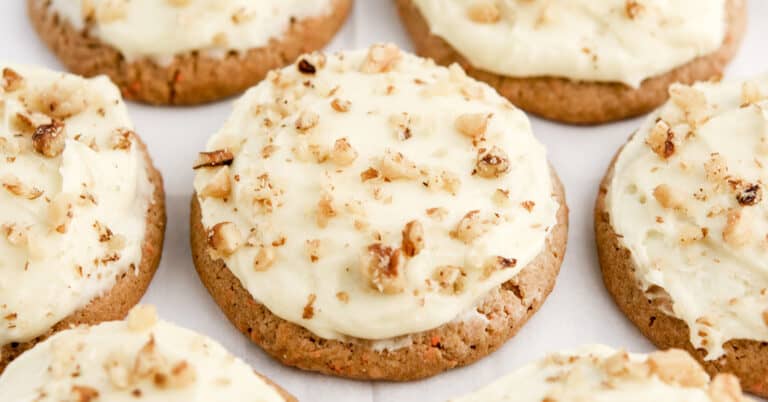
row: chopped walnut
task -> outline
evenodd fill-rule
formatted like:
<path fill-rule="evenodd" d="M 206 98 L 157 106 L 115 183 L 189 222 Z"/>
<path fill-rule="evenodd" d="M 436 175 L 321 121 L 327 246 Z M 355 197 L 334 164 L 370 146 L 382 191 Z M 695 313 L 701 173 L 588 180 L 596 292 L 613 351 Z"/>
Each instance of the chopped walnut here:
<path fill-rule="evenodd" d="M 401 247 L 403 252 L 406 257 L 413 257 L 418 254 L 423 249 L 425 245 L 423 228 L 420 222 L 415 220 L 407 223 L 402 231 L 402 245 Z"/>
<path fill-rule="evenodd" d="M 420 172 L 414 163 L 407 158 L 400 152 L 394 152 L 387 150 L 382 158 L 380 162 L 380 169 L 381 173 L 386 180 L 408 179 L 412 180 L 417 178 L 420 176 Z"/>
<path fill-rule="evenodd" d="M 456 266 L 440 266 L 435 269 L 432 277 L 439 285 L 442 290 L 452 294 L 458 294 L 465 288 L 464 278 L 465 274 L 461 268 Z"/>
<path fill-rule="evenodd" d="M 14 70 L 10 68 L 3 68 L 2 73 L 2 87 L 4 91 L 9 93 L 17 90 L 21 88 L 24 82 L 24 80 L 22 76 Z"/>
<path fill-rule="evenodd" d="M 517 263 L 517 259 L 511 258 L 506 258 L 501 256 L 497 256 L 489 259 L 484 263 L 483 268 L 483 274 L 485 278 L 489 277 L 495 273 L 503 270 L 512 268 L 516 267 Z"/>
<path fill-rule="evenodd" d="M 462 134 L 476 141 L 483 137 L 487 130 L 489 122 L 493 115 L 492 114 L 476 113 L 472 113 L 470 114 L 462 114 L 456 119 L 455 124 L 456 129 Z"/>
<path fill-rule="evenodd" d="M 139 332 L 145 331 L 153 327 L 158 321 L 158 316 L 156 308 L 154 306 L 140 305 L 133 308 L 129 313 L 127 319 L 127 326 L 130 331 Z"/>
<path fill-rule="evenodd" d="M 74 399 L 73 402 L 95 402 L 98 398 L 100 394 L 95 388 L 89 387 L 87 386 L 73 385 L 71 389 L 71 394 Z"/>
<path fill-rule="evenodd" d="M 76 199 L 73 195 L 66 193 L 58 193 L 50 203 L 48 212 L 49 222 L 50 226 L 57 232 L 62 234 L 67 232 L 70 223 L 74 215 L 73 209 Z"/>
<path fill-rule="evenodd" d="M 112 149 L 115 150 L 127 150 L 131 149 L 133 143 L 133 139 L 135 136 L 135 132 L 125 129 L 117 129 L 113 135 L 110 140 Z"/>
<path fill-rule="evenodd" d="M 320 116 L 313 111 L 309 110 L 303 110 L 299 115 L 295 123 L 295 128 L 301 132 L 306 132 L 311 129 L 318 125 Z"/>
<path fill-rule="evenodd" d="M 714 402 L 740 402 L 744 400 L 742 391 L 739 380 L 738 378 L 731 374 L 723 373 L 718 373 L 712 380 L 709 386 L 708 392 L 710 399 Z"/>
<path fill-rule="evenodd" d="M 330 220 L 338 214 L 333 204 L 333 197 L 329 194 L 324 194 L 320 199 L 317 205 L 316 220 L 317 225 L 321 228 L 325 228 Z"/>
<path fill-rule="evenodd" d="M 671 99 L 678 107 L 682 109 L 685 114 L 686 120 L 691 127 L 695 128 L 706 122 L 709 118 L 709 110 L 706 97 L 704 93 L 692 87 L 676 84 L 670 87 L 669 91 Z"/>
<path fill-rule="evenodd" d="M 338 292 L 336 295 L 337 299 L 343 303 L 348 303 L 350 298 L 349 297 L 349 293 L 341 291 L 343 292 Z"/>
<path fill-rule="evenodd" d="M 448 215 L 448 210 L 444 208 L 440 207 L 435 207 L 437 208 L 430 208 L 426 210 L 426 214 L 431 218 L 436 220 L 441 221 Z"/>
<path fill-rule="evenodd" d="M 389 117 L 389 124 L 394 127 L 397 138 L 401 141 L 407 140 L 411 138 L 413 134 L 411 127 L 412 122 L 412 118 L 409 114 L 404 112 L 405 113 L 398 113 L 394 114 Z"/>
<path fill-rule="evenodd" d="M 501 19 L 501 11 L 495 1 L 496 0 L 477 0 L 467 9 L 467 15 L 471 21 L 482 24 L 493 24 L 499 22 Z"/>
<path fill-rule="evenodd" d="M 242 244 L 242 238 L 240 232 L 234 223 L 228 222 L 222 222 L 213 226 L 208 233 L 208 245 L 217 253 L 224 256 L 228 256 L 234 253 Z"/>
<path fill-rule="evenodd" d="M 357 151 L 353 148 L 346 137 L 336 140 L 330 154 L 330 160 L 335 164 L 342 167 L 350 165 L 357 159 L 358 155 Z"/>
<path fill-rule="evenodd" d="M 347 100 L 343 100 L 338 98 L 334 98 L 331 102 L 331 105 L 334 110 L 340 113 L 344 113 L 349 111 L 351 108 L 351 102 Z"/>
<path fill-rule="evenodd" d="M 685 204 L 682 195 L 676 190 L 665 184 L 661 184 L 656 187 L 653 192 L 653 196 L 663 208 L 677 210 L 681 211 L 685 210 Z"/>
<path fill-rule="evenodd" d="M 402 58 L 401 50 L 395 44 L 378 44 L 371 47 L 361 67 L 361 71 L 365 73 L 382 73 L 391 71 Z"/>
<path fill-rule="evenodd" d="M 680 231 L 678 239 L 682 245 L 686 245 L 704 239 L 707 233 L 706 228 L 701 228 L 697 226 L 689 224 L 685 224 Z"/>
<path fill-rule="evenodd" d="M 274 246 L 265 246 L 260 246 L 254 261 L 254 270 L 260 272 L 267 271 L 274 263 L 276 259 L 276 254 Z"/>
<path fill-rule="evenodd" d="M 394 294 L 402 292 L 404 290 L 406 278 L 403 271 L 405 267 L 404 261 L 401 250 L 382 245 L 381 243 L 375 243 L 368 246 L 362 254 L 361 263 L 362 273 L 369 283 L 371 287 L 385 294 Z"/>
<path fill-rule="evenodd" d="M 313 75 L 317 72 L 317 68 L 308 60 L 305 58 L 301 58 L 297 64 L 297 68 L 301 73 L 309 75 Z"/>
<path fill-rule="evenodd" d="M 196 371 L 187 361 L 180 361 L 171 368 L 164 388 L 177 389 L 182 389 L 192 384 L 196 381 Z"/>
<path fill-rule="evenodd" d="M 509 158 L 505 152 L 497 146 L 493 146 L 492 148 L 488 149 L 481 148 L 478 153 L 475 171 L 473 173 L 485 178 L 497 178 L 506 174 L 510 169 L 510 163 Z"/>
<path fill-rule="evenodd" d="M 15 176 L 9 174 L 4 176 L 0 180 L 0 182 L 5 189 L 12 194 L 18 196 L 25 198 L 29 200 L 34 200 L 43 195 L 43 191 L 35 187 L 24 184 Z"/>
<path fill-rule="evenodd" d="M 201 152 L 198 157 L 193 166 L 193 169 L 206 168 L 228 165 L 231 165 L 234 159 L 234 155 L 228 150 L 217 150 L 210 152 Z"/>
<path fill-rule="evenodd" d="M 645 7 L 637 0 L 626 0 L 625 6 L 625 10 L 626 14 L 629 19 L 635 19 L 644 11 Z"/>
<path fill-rule="evenodd" d="M 443 171 L 440 176 L 440 180 L 442 184 L 443 189 L 455 196 L 459 192 L 461 185 L 461 181 L 459 177 L 454 173 Z"/>
<path fill-rule="evenodd" d="M 686 387 L 704 387 L 708 382 L 709 378 L 707 374 L 691 356 L 686 351 L 675 349 L 651 353 L 648 357 L 647 363 L 652 373 L 665 383 L 680 385 Z"/>
<path fill-rule="evenodd" d="M 507 207 L 511 204 L 510 197 L 510 191 L 502 189 L 496 189 L 492 196 L 492 200 L 497 206 L 502 207 Z"/>
<path fill-rule="evenodd" d="M 450 234 L 455 238 L 467 244 L 471 243 L 476 239 L 486 233 L 489 229 L 488 222 L 484 221 L 481 219 L 479 210 L 474 210 L 467 213 L 459 222 L 455 230 Z"/>
<path fill-rule="evenodd" d="M 7 224 L 0 227 L 4 233 L 8 241 L 11 245 L 19 247 L 27 245 L 28 241 L 28 237 L 27 230 L 23 228 L 19 228 L 16 224 Z"/>
<path fill-rule="evenodd" d="M 35 129 L 32 140 L 34 148 L 38 153 L 50 158 L 60 155 L 64 151 L 65 143 L 64 124 L 58 121 L 54 121 L 53 123 L 39 126 Z"/>
<path fill-rule="evenodd" d="M 742 183 L 737 189 L 737 193 L 736 198 L 739 204 L 743 206 L 752 206 L 757 204 L 761 202 L 763 194 L 761 186 L 759 184 L 747 183 Z"/>
<path fill-rule="evenodd" d="M 727 215 L 725 228 L 722 233 L 723 240 L 732 247 L 739 248 L 749 243 L 752 237 L 751 227 L 747 219 L 744 218 L 741 210 L 730 210 Z"/>
<path fill-rule="evenodd" d="M 318 297 L 314 294 L 310 294 L 308 297 L 308 301 L 303 310 L 302 318 L 306 320 L 312 319 L 314 316 L 315 311 L 313 305 L 317 298 Z"/>
<path fill-rule="evenodd" d="M 753 81 L 747 81 L 742 84 L 742 92 L 741 97 L 742 107 L 743 107 L 760 102 L 763 98 L 762 94 L 761 94 L 759 85 Z"/>
<path fill-rule="evenodd" d="M 718 185 L 722 183 L 727 179 L 728 175 L 728 166 L 725 159 L 718 153 L 714 153 L 710 155 L 710 159 L 706 162 L 705 161 L 704 167 L 707 179 L 710 182 Z"/>
<path fill-rule="evenodd" d="M 205 198 L 213 198 L 226 199 L 230 195 L 232 188 L 230 177 L 230 167 L 225 165 L 217 170 L 216 172 L 201 191 L 200 195 Z"/>
<path fill-rule="evenodd" d="M 653 128 L 646 140 L 646 144 L 648 144 L 652 151 L 658 155 L 661 159 L 669 159 L 675 152 L 674 133 L 669 125 L 664 120 L 659 120 Z"/>
<path fill-rule="evenodd" d="M 305 246 L 307 255 L 312 263 L 316 263 L 322 257 L 321 248 L 322 244 L 319 239 L 310 239 L 312 240 L 307 240 Z"/>

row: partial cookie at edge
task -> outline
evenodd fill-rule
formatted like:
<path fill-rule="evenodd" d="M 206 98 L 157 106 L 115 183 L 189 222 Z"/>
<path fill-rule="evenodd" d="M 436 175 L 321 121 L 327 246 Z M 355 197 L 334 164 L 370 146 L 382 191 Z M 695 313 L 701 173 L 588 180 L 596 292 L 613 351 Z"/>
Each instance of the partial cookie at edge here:
<path fill-rule="evenodd" d="M 376 352 L 369 341 L 346 342 L 322 339 L 299 325 L 281 319 L 255 300 L 221 260 L 212 260 L 207 251 L 207 230 L 202 226 L 201 211 L 197 196 L 193 194 L 190 219 L 192 252 L 196 268 L 203 283 L 229 319 L 239 330 L 276 359 L 287 365 L 331 375 L 363 380 L 409 381 L 431 376 L 452 368 L 468 365 L 493 352 L 514 335 L 540 307 L 553 288 L 564 256 L 567 242 L 568 210 L 562 185 L 553 170 L 554 194 L 560 205 L 557 215 L 557 224 L 551 231 L 546 248 L 512 280 L 507 282 L 486 299 L 478 311 L 489 319 L 489 323 L 483 327 L 468 325 L 462 322 L 451 322 L 433 330 L 411 335 L 412 344 L 397 350 Z"/>
<path fill-rule="evenodd" d="M 231 52 L 220 60 L 195 52 L 177 55 L 168 66 L 161 66 L 147 59 L 127 62 L 117 49 L 76 29 L 50 10 L 45 0 L 27 0 L 29 16 L 38 34 L 70 71 L 88 77 L 103 74 L 108 75 L 120 88 L 125 98 L 160 105 L 188 105 L 208 102 L 228 97 L 241 92 L 263 79 L 270 70 L 292 63 L 299 55 L 320 49 L 327 44 L 341 27 L 352 7 L 353 0 L 334 0 L 331 13 L 323 16 L 308 18 L 294 22 L 281 39 L 271 39 L 268 46 L 249 50 L 244 56 Z"/>
<path fill-rule="evenodd" d="M 675 82 L 690 84 L 696 81 L 720 77 L 729 61 L 734 57 L 745 31 L 747 16 L 746 3 L 742 0 L 728 0 L 728 28 L 724 42 L 720 49 L 713 53 L 696 59 L 666 74 L 648 79 L 638 89 L 617 83 L 580 82 L 554 77 L 515 78 L 503 76 L 475 68 L 443 39 L 431 33 L 428 24 L 412 0 L 396 0 L 401 18 L 420 56 L 433 58 L 438 64 L 447 65 L 455 62 L 460 64 L 470 76 L 487 83 L 495 88 L 515 105 L 529 112 L 552 120 L 575 124 L 596 124 L 619 120 L 644 114 L 658 106 L 668 99 L 668 87 Z"/>
<path fill-rule="evenodd" d="M 614 231 L 606 205 L 606 198 L 613 175 L 615 162 L 620 154 L 619 150 L 600 185 L 594 212 L 595 233 L 599 259 L 605 285 L 620 309 L 637 327 L 641 333 L 661 349 L 677 348 L 686 350 L 698 360 L 711 375 L 718 373 L 731 373 L 740 378 L 743 389 L 764 397 L 768 397 L 768 343 L 741 339 L 728 341 L 724 346 L 726 354 L 719 359 L 710 362 L 704 359 L 707 353 L 703 350 L 698 350 L 690 343 L 689 328 L 684 321 L 666 314 L 654 302 L 647 298 L 634 274 L 636 269 L 629 249 L 621 245 L 618 234 Z"/>
<path fill-rule="evenodd" d="M 87 305 L 60 321 L 47 332 L 30 341 L 18 343 L 16 342 L 0 346 L 0 374 L 9 363 L 24 352 L 28 350 L 57 332 L 78 325 L 91 325 L 106 321 L 123 320 L 133 306 L 138 303 L 146 291 L 158 267 L 162 252 L 166 222 L 165 195 L 161 173 L 154 167 L 145 145 L 136 135 L 135 142 L 144 155 L 149 181 L 154 186 L 153 198 L 149 203 L 146 220 L 146 226 L 142 251 L 142 258 L 136 275 L 129 271 L 123 273 L 112 288 L 102 296 L 95 298 Z"/>

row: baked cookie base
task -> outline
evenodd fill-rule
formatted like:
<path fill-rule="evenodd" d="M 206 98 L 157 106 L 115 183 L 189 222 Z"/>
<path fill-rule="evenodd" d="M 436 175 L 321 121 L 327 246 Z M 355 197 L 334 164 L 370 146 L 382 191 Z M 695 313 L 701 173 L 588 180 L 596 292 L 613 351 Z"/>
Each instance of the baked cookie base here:
<path fill-rule="evenodd" d="M 242 92 L 263 79 L 270 70 L 288 65 L 302 54 L 320 49 L 328 43 L 343 24 L 352 7 L 352 0 L 334 0 L 331 14 L 299 20 L 291 24 L 287 32 L 280 38 L 271 40 L 267 46 L 250 50 L 244 53 L 231 52 L 222 58 L 211 57 L 199 52 L 191 52 L 176 56 L 169 65 L 160 65 L 146 58 L 128 62 L 118 50 L 85 32 L 79 31 L 51 10 L 49 0 L 28 0 L 29 16 L 38 34 L 70 71 L 87 77 L 106 74 L 118 85 L 126 99 L 161 105 L 193 105 L 225 98 Z"/>
<path fill-rule="evenodd" d="M 57 323 L 45 333 L 29 341 L 23 342 L 15 342 L 0 346 L 0 373 L 17 357 L 57 332 L 81 325 L 92 325 L 107 321 L 121 320 L 125 318 L 130 310 L 138 303 L 146 291 L 159 264 L 162 252 L 166 222 L 165 197 L 162 176 L 153 165 L 145 144 L 135 136 L 138 145 L 145 158 L 148 171 L 148 177 L 154 188 L 153 198 L 148 207 L 142 255 L 137 274 L 127 271 L 121 274 L 112 288 L 103 295 L 94 299 L 85 306 Z"/>
<path fill-rule="evenodd" d="M 664 313 L 659 306 L 647 297 L 634 273 L 636 269 L 630 251 L 622 245 L 610 222 L 610 218 L 606 205 L 606 199 L 613 172 L 617 154 L 601 184 L 595 206 L 594 217 L 595 233 L 599 258 L 605 285 L 620 309 L 637 327 L 641 333 L 661 349 L 677 348 L 686 350 L 701 363 L 712 377 L 718 373 L 731 373 L 739 377 L 743 388 L 747 391 L 763 397 L 768 397 L 768 343 L 749 340 L 731 340 L 724 345 L 725 355 L 719 359 L 712 361 L 705 360 L 706 352 L 702 349 L 697 349 L 691 344 L 689 328 L 685 322 Z"/>
<path fill-rule="evenodd" d="M 297 368 L 337 376 L 363 380 L 409 381 L 432 376 L 449 369 L 470 364 L 493 352 L 513 336 L 540 307 L 553 288 L 564 256 L 567 242 L 568 214 L 563 187 L 553 171 L 554 195 L 560 204 L 556 225 L 552 230 L 545 249 L 512 280 L 507 282 L 491 293 L 477 310 L 488 318 L 488 324 L 452 322 L 435 329 L 411 335 L 412 343 L 408 346 L 392 351 L 374 351 L 371 341 L 357 340 L 346 342 L 320 338 L 301 326 L 287 321 L 273 314 L 263 305 L 257 302 L 221 260 L 213 260 L 207 251 L 207 230 L 202 224 L 200 205 L 195 194 L 191 203 L 191 245 L 195 266 L 202 281 L 225 314 L 236 327 L 278 361 Z"/>
<path fill-rule="evenodd" d="M 567 80 L 563 78 L 549 77 L 516 78 L 503 76 L 476 68 L 441 37 L 432 34 L 426 21 L 412 0 L 395 0 L 401 17 L 419 55 L 432 58 L 439 64 L 446 65 L 458 63 L 473 77 L 489 84 L 514 104 L 526 111 L 548 119 L 573 124 L 586 125 L 604 123 L 642 115 L 659 106 L 668 99 L 668 87 L 675 82 L 690 84 L 696 81 L 719 79 L 729 61 L 734 57 L 745 31 L 747 15 L 745 0 L 727 0 L 728 29 L 723 44 L 716 52 L 698 58 L 665 74 L 645 80 L 638 89 L 619 83 L 605 83 Z"/>

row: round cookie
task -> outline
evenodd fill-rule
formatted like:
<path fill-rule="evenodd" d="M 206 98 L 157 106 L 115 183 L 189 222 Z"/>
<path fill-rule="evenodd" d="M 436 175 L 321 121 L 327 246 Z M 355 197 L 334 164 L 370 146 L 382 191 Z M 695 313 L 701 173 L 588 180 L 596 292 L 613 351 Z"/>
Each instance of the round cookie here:
<path fill-rule="evenodd" d="M 219 344 L 204 336 L 158 319 L 155 308 L 140 305 L 132 310 L 125 321 L 106 322 L 90 327 L 79 327 L 60 332 L 36 346 L 11 364 L 0 378 L 0 400 L 17 402 L 73 401 L 126 401 L 135 400 L 164 402 L 205 400 L 210 402 L 240 400 L 246 394 L 265 402 L 296 402 L 295 398 L 269 380 L 256 373 L 245 363 L 228 352 Z"/>
<path fill-rule="evenodd" d="M 646 401 L 650 400 L 662 402 L 693 401 L 704 402 L 727 402 L 750 401 L 742 393 L 738 379 L 728 374 L 720 374 L 711 380 L 701 366 L 684 351 L 674 349 L 656 352 L 647 355 L 631 354 L 600 345 L 589 345 L 575 350 L 554 353 L 518 369 L 512 373 L 475 392 L 449 401 L 454 402 L 504 402 L 513 400 L 523 402 L 556 401 L 560 402 L 583 401 Z"/>
<path fill-rule="evenodd" d="M 314 54 L 302 57 L 297 64 L 275 72 L 236 103 L 234 113 L 198 159 L 190 226 L 194 262 L 204 284 L 234 325 L 276 359 L 291 366 L 349 378 L 404 381 L 418 379 L 473 362 L 490 353 L 515 334 L 551 292 L 565 252 L 568 216 L 562 186 L 547 161 L 545 150 L 533 137 L 527 117 L 486 85 L 468 78 L 458 66 L 447 69 L 400 51 L 393 45 L 376 45 L 367 50 L 330 55 Z"/>
<path fill-rule="evenodd" d="M 73 326 L 123 318 L 142 297 L 158 266 L 162 250 L 166 217 L 162 177 L 152 164 L 145 146 L 134 132 L 118 89 L 105 76 L 88 80 L 79 77 L 26 66 L 0 65 L 0 115 L 3 119 L 0 134 L 0 156 L 5 161 L 0 167 L 0 252 L 3 256 L 0 284 L 0 372 L 16 357 L 56 332 Z"/>
<path fill-rule="evenodd" d="M 609 122 L 645 114 L 668 100 L 667 89 L 675 82 L 688 83 L 720 77 L 729 61 L 734 57 L 743 36 L 746 24 L 746 3 L 742 0 L 713 0 L 724 4 L 722 35 L 716 41 L 688 43 L 695 37 L 714 35 L 720 22 L 699 24 L 706 27 L 705 31 L 690 26 L 668 32 L 657 31 L 660 22 L 645 18 L 662 18 L 648 12 L 647 0 L 629 1 L 614 1 L 585 14 L 586 6 L 564 1 L 556 4 L 532 2 L 509 6 L 520 10 L 480 12 L 483 4 L 493 6 L 490 0 L 456 0 L 451 7 L 434 15 L 440 17 L 462 19 L 455 8 L 470 5 L 467 15 L 485 22 L 473 23 L 467 18 L 463 25 L 445 25 L 442 30 L 461 40 L 464 46 L 482 57 L 483 65 L 491 66 L 500 59 L 507 63 L 495 71 L 489 67 L 480 67 L 467 53 L 457 50 L 452 43 L 434 32 L 415 0 L 396 0 L 401 17 L 420 55 L 432 58 L 440 64 L 460 63 L 471 76 L 488 83 L 522 109 L 545 118 L 572 124 L 593 124 Z M 542 25 L 565 23 L 585 30 L 583 46 L 579 35 L 571 34 L 564 39 L 556 29 L 547 36 L 537 36 L 546 43 L 527 45 Z M 510 30 L 500 33 L 490 30 L 495 21 L 504 19 L 504 13 L 511 13 L 522 12 L 521 32 Z M 628 48 L 623 38 L 633 33 L 628 27 L 634 20 L 643 21 L 644 28 L 654 35 L 644 36 Z M 711 5 L 700 4 L 675 8 L 685 18 L 690 18 L 690 10 L 707 11 L 714 17 Z M 521 36 L 519 41 L 510 43 L 508 49 L 483 52 L 487 45 L 503 46 L 498 37 L 515 38 Z M 603 24 L 618 30 L 614 32 L 594 22 L 577 25 L 585 19 L 591 19 L 595 15 L 612 20 Z M 444 0 L 417 0 L 433 7 L 449 7 Z M 542 18 L 531 15 L 531 8 L 541 8 Z M 664 65 L 658 62 L 666 50 L 670 54 Z M 650 61 L 639 58 L 634 52 L 654 58 Z M 573 59 L 567 61 L 557 59 L 567 54 Z M 665 48 L 681 44 L 681 48 Z"/>
<path fill-rule="evenodd" d="M 35 28 L 41 37 L 71 71 L 86 76 L 106 74 L 119 86 L 126 98 L 152 104 L 167 105 L 189 105 L 213 101 L 237 94 L 263 79 L 268 71 L 293 62 L 298 55 L 324 47 L 343 24 L 352 7 L 352 0 L 300 0 L 257 2 L 234 0 L 211 2 L 196 0 L 175 2 L 147 0 L 124 1 L 28 0 L 29 14 Z"/>
<path fill-rule="evenodd" d="M 767 109 L 768 82 L 763 78 L 756 81 L 671 87 L 672 101 L 653 114 L 618 154 L 601 184 L 595 209 L 595 229 L 600 261 L 606 286 L 621 309 L 649 339 L 661 348 L 675 347 L 687 350 L 712 374 L 724 372 L 738 375 L 745 390 L 768 397 L 768 281 L 764 277 L 764 246 L 765 204 L 762 198 L 765 176 Z"/>

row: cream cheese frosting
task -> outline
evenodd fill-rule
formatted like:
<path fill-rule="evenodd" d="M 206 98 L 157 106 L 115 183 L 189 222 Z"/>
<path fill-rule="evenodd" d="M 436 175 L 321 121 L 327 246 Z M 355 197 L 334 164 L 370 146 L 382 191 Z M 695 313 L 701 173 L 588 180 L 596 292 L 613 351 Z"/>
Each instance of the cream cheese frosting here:
<path fill-rule="evenodd" d="M 134 272 L 141 261 L 146 215 L 153 191 L 143 154 L 133 140 L 132 126 L 118 89 L 105 77 L 87 80 L 79 77 L 33 67 L 0 63 L 0 159 L 0 324 L 0 345 L 30 340 L 44 333 L 56 323 L 84 306 L 96 297 L 111 289 L 118 275 Z"/>
<path fill-rule="evenodd" d="M 670 91 L 672 100 L 652 115 L 623 149 L 616 162 L 607 197 L 607 207 L 612 225 L 622 244 L 630 250 L 638 279 L 651 298 L 663 298 L 668 313 L 688 323 L 692 345 L 707 350 L 707 360 L 719 358 L 724 353 L 723 344 L 736 338 L 768 342 L 768 204 L 762 199 L 768 173 L 768 75 L 747 82 L 699 83 L 692 87 L 676 85 Z"/>
<path fill-rule="evenodd" d="M 719 48 L 723 42 L 726 30 L 726 0 L 553 0 L 535 1 L 513 0 L 412 0 L 421 12 L 433 33 L 444 39 L 475 67 L 504 76 L 517 77 L 535 77 L 550 76 L 586 81 L 623 83 L 637 88 L 645 79 L 663 74 Z"/>
<path fill-rule="evenodd" d="M 557 203 L 544 147 L 534 137 L 527 117 L 486 85 L 468 78 L 457 65 L 448 69 L 400 51 L 393 45 L 376 45 L 367 50 L 328 55 L 314 54 L 302 57 L 298 63 L 275 72 L 240 98 L 224 127 L 209 140 L 206 153 L 201 154 L 194 183 L 213 255 L 222 259 L 253 297 L 276 315 L 329 339 L 356 338 L 382 340 L 440 327 L 474 308 L 490 291 L 514 277 L 543 250 L 550 230 L 556 223 Z"/>
<path fill-rule="evenodd" d="M 141 306 L 133 309 L 126 321 L 107 322 L 90 328 L 81 327 L 60 332 L 27 352 L 10 364 L 0 379 L 0 400 L 11 402 L 53 402 L 66 401 L 89 402 L 103 401 L 118 402 L 196 402 L 237 401 L 284 402 L 284 398 L 276 389 L 253 371 L 247 364 L 230 354 L 219 344 L 204 336 L 163 321 L 159 321 L 153 307 Z"/>
<path fill-rule="evenodd" d="M 193 51 L 205 51 L 224 56 L 229 51 L 243 51 L 268 45 L 271 39 L 280 37 L 296 19 L 325 15 L 331 11 L 332 0 L 270 0 L 266 1 L 238 0 L 51 0 L 51 9 L 79 30 L 87 29 L 89 34 L 116 48 L 129 60 L 148 57 L 166 62 L 176 55 Z"/>
<path fill-rule="evenodd" d="M 449 401 L 452 402 L 571 402 L 585 401 L 604 402 L 643 402 L 647 401 L 670 402 L 727 402 L 750 401 L 742 394 L 738 379 L 728 374 L 719 374 L 711 383 L 705 371 L 685 351 L 673 350 L 653 353 L 649 355 L 633 354 L 599 345 L 584 346 L 574 351 L 555 353 L 521 368 L 492 384 L 472 394 Z"/>

